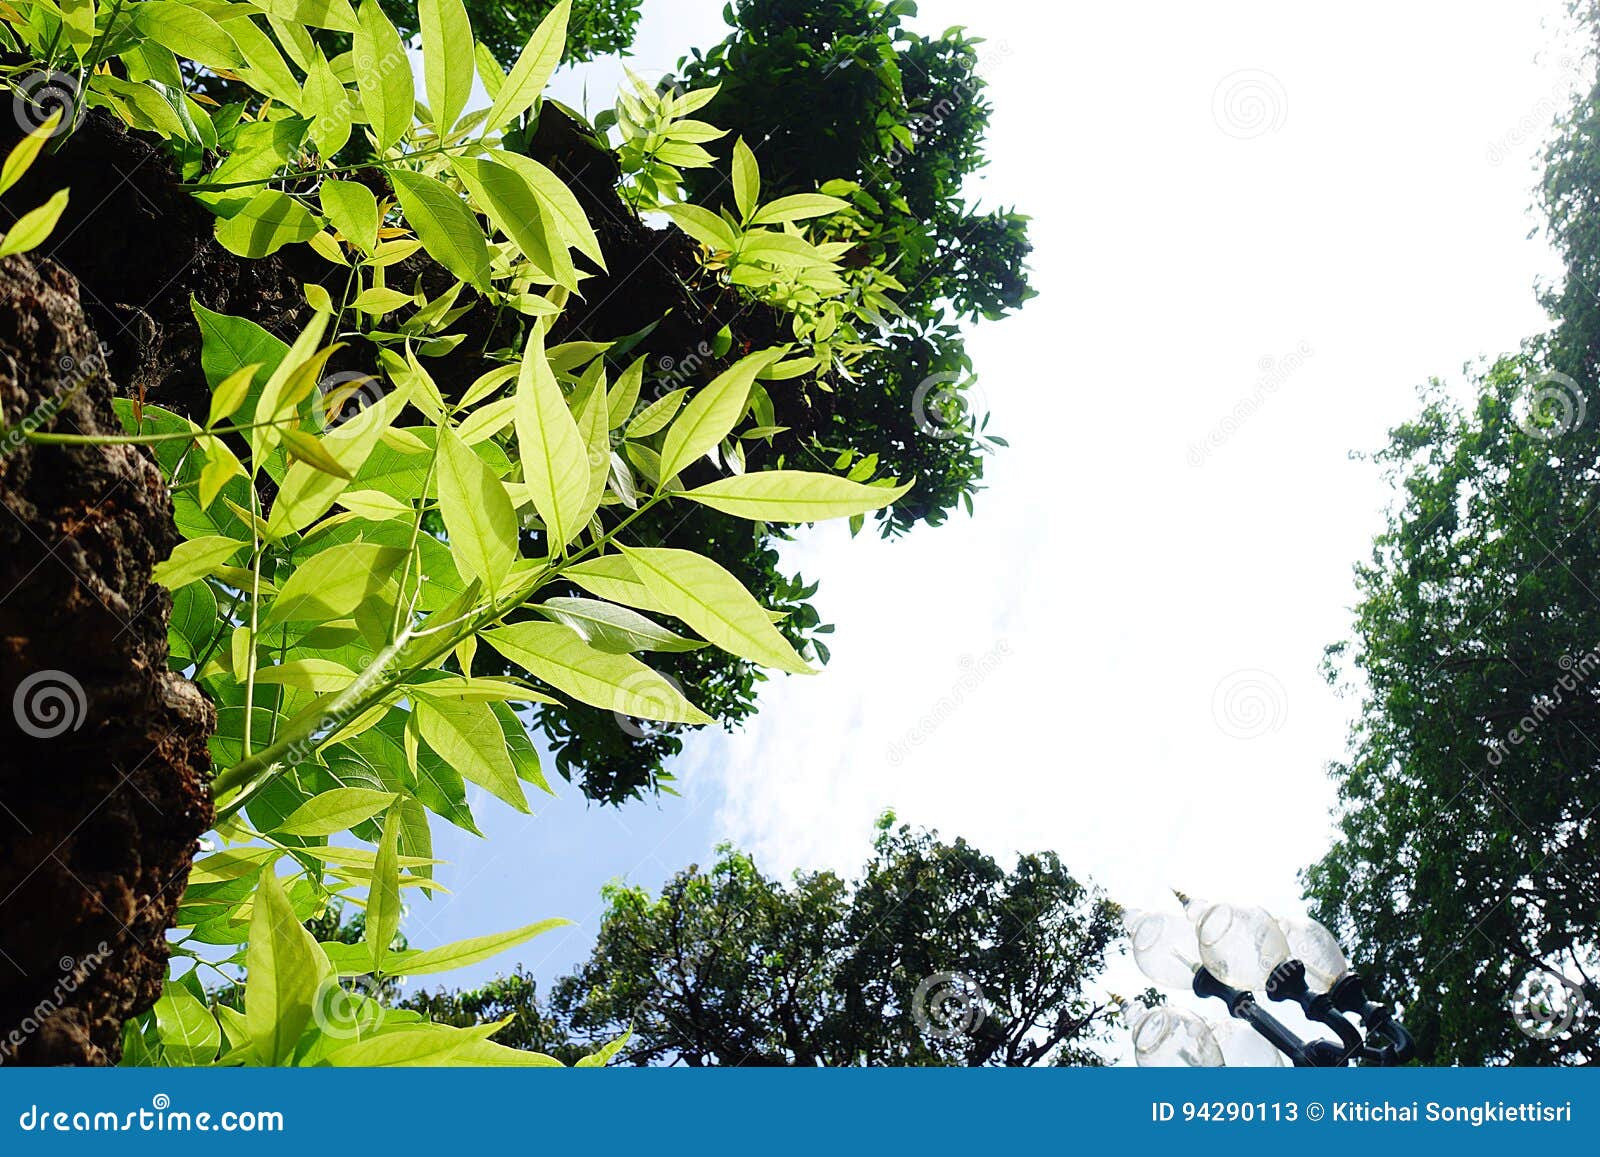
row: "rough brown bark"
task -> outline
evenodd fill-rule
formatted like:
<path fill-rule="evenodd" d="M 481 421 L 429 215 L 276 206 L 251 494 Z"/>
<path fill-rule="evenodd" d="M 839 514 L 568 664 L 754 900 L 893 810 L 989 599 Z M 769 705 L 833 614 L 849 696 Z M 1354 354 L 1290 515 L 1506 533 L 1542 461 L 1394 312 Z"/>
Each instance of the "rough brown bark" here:
<path fill-rule="evenodd" d="M 71 277 L 51 262 L 15 256 L 0 263 L 0 401 L 7 429 L 0 439 L 0 757 L 0 1064 L 105 1064 L 118 1060 L 123 1021 L 150 1007 L 158 995 L 168 955 L 166 940 L 198 837 L 211 824 L 206 739 L 215 721 L 210 705 L 191 683 L 167 669 L 166 630 L 171 598 L 149 576 L 177 541 L 167 488 L 147 453 L 129 446 L 33 445 L 19 436 L 23 423 L 66 433 L 119 433 L 110 404 L 112 385 Z"/>

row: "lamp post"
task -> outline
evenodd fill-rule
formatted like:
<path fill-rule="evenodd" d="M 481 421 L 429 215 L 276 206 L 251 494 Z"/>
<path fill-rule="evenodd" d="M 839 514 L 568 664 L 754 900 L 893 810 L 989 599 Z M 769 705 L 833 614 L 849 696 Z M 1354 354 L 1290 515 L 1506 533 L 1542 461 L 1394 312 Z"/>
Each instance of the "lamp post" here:
<path fill-rule="evenodd" d="M 1276 919 L 1262 908 L 1186 901 L 1186 914 L 1131 911 L 1124 914 L 1136 964 L 1155 983 L 1223 1001 L 1232 1017 L 1246 1025 L 1297 1067 L 1336 1067 L 1356 1063 L 1389 1067 L 1407 1062 L 1415 1052 L 1411 1036 L 1386 1007 L 1369 999 L 1360 976 L 1351 970 L 1342 948 L 1324 925 L 1309 919 Z M 1190 1012 L 1160 1006 L 1144 1011 L 1130 1024 L 1138 1064 L 1210 1066 L 1226 1064 L 1221 1044 L 1204 1020 Z M 1270 1014 L 1254 994 L 1259 990 L 1271 1001 L 1296 1003 L 1307 1019 L 1330 1028 L 1338 1039 L 1302 1039 Z M 1359 1018 L 1359 1029 L 1346 1014 Z"/>

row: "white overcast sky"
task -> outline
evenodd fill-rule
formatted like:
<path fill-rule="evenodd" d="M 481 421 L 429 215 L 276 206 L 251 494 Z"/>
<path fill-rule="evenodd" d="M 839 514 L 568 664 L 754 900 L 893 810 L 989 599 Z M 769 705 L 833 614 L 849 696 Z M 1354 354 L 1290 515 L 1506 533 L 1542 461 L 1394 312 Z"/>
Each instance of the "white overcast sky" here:
<path fill-rule="evenodd" d="M 587 953 L 596 927 L 598 886 L 619 874 L 650 886 L 728 837 L 752 850 L 767 870 L 859 866 L 879 810 L 965 837 L 997 855 L 1048 848 L 1128 905 L 1163 904 L 1166 888 L 1294 910 L 1298 871 L 1327 847 L 1334 791 L 1324 768 L 1341 753 L 1354 699 L 1336 697 L 1318 675 L 1322 648 L 1349 633 L 1353 564 L 1367 552 L 1387 497 L 1373 466 L 1349 459 L 1417 409 L 1415 387 L 1434 374 L 1459 380 L 1464 362 L 1510 350 L 1545 323 L 1533 287 L 1557 268 L 1532 214 L 1536 150 L 1567 95 L 1576 62 L 1562 2 L 1355 4 L 939 2 L 924 0 L 916 26 L 931 34 L 961 22 L 982 37 L 994 116 L 981 198 L 1032 214 L 1034 301 L 1010 320 L 978 326 L 969 339 L 995 430 L 1012 444 L 990 461 L 976 514 L 889 544 L 830 528 L 808 533 L 787 558 L 823 586 L 815 602 L 837 629 L 824 674 L 769 683 L 759 717 L 738 734 L 698 734 L 681 764 L 685 798 L 613 811 L 586 807 L 572 788 L 537 821 L 485 812 L 490 841 L 444 840 L 455 897 L 422 905 L 407 926 L 419 946 L 560 913 L 580 927 L 524 950 L 521 959 L 547 977 Z M 634 68 L 668 70 L 685 47 L 721 38 L 720 1 L 648 0 Z M 618 70 L 608 63 L 557 83 L 566 100 L 605 108 Z"/>

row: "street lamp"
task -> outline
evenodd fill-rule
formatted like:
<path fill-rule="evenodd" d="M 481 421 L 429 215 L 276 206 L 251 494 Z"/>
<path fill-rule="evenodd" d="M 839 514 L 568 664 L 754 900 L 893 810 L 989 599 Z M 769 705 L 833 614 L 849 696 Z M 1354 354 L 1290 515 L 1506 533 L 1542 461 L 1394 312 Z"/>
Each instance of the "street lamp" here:
<path fill-rule="evenodd" d="M 1129 910 L 1123 915 L 1137 965 L 1155 983 L 1223 1001 L 1230 1013 L 1297 1067 L 1337 1067 L 1355 1062 L 1383 1066 L 1404 1064 L 1415 1053 L 1412 1038 L 1386 1007 L 1368 999 L 1361 977 L 1351 970 L 1340 944 L 1322 924 L 1310 919 L 1277 919 L 1260 907 L 1186 901 L 1185 914 Z M 1222 1065 L 1227 1051 L 1240 1063 L 1263 1063 L 1259 1050 L 1252 1052 L 1241 1039 L 1232 1039 L 1227 1050 L 1201 1018 L 1162 1006 L 1135 1016 L 1130 1024 L 1139 1065 Z M 1309 1020 L 1330 1027 L 1338 1039 L 1302 1040 L 1261 1006 L 1252 990 L 1262 990 L 1271 1001 L 1294 1001 Z M 1358 1015 L 1360 1030 L 1344 1014 Z"/>

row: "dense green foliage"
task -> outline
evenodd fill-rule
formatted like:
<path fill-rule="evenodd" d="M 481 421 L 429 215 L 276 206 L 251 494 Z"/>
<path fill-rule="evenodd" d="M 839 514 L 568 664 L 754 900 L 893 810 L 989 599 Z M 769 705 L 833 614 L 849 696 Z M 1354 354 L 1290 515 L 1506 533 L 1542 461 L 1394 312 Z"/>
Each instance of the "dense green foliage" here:
<path fill-rule="evenodd" d="M 1120 928 L 1116 908 L 1070 875 L 1052 852 L 1020 856 L 1011 872 L 963 840 L 948 843 L 885 818 L 871 858 L 855 881 L 828 872 L 800 873 L 787 885 L 762 873 L 749 855 L 727 848 L 708 871 L 693 866 L 676 874 L 656 897 L 637 887 L 613 886 L 594 953 L 577 972 L 561 979 L 543 1004 L 531 979 L 519 973 L 469 992 L 419 994 L 406 1006 L 461 1026 L 512 1016 L 500 1041 L 574 1058 L 629 1033 L 617 1056 L 634 1064 L 741 1065 L 1026 1065 L 1099 1064 L 1097 1048 L 1115 1010 L 1087 995 Z"/>
<path fill-rule="evenodd" d="M 287 0 L 264 11 L 240 0 L 148 0 L 135 6 L 25 2 L 5 14 L 0 36 L 30 70 L 79 75 L 85 104 L 163 142 L 197 200 L 214 214 L 216 243 L 245 263 L 285 254 L 318 272 L 303 284 L 303 328 L 289 340 L 193 301 L 208 397 L 203 420 L 125 397 L 116 402 L 126 433 L 115 438 L 26 430 L 39 445 L 108 440 L 149 447 L 170 488 L 181 542 L 153 577 L 172 592 L 171 656 L 216 706 L 216 839 L 188 876 L 174 954 L 195 964 L 124 1036 L 131 1064 L 550 1064 L 551 1058 L 490 1041 L 499 1023 L 465 1030 L 385 1007 L 375 998 L 392 980 L 460 968 L 526 941 L 558 920 L 423 950 L 404 946 L 402 896 L 433 891 L 432 825 L 436 818 L 476 832 L 466 784 L 525 812 L 525 785 L 549 790 L 516 705 L 599 710 L 622 720 L 697 726 L 714 720 L 641 658 L 720 649 L 749 665 L 812 674 L 774 611 L 713 557 L 650 533 L 651 519 L 705 512 L 758 527 L 866 516 L 909 492 L 867 459 L 848 474 L 747 464 L 747 451 L 775 438 L 773 393 L 784 384 L 845 368 L 860 354 L 832 337 L 841 325 L 869 325 L 873 298 L 839 261 L 851 247 L 828 232 L 849 204 L 826 193 L 770 196 L 751 150 L 735 139 L 728 162 L 738 214 L 677 202 L 660 206 L 738 290 L 790 322 L 788 338 L 725 347 L 667 391 L 650 390 L 630 333 L 552 340 L 588 280 L 605 273 L 606 254 L 573 188 L 519 148 L 537 136 L 545 84 L 566 53 L 569 0 L 551 6 L 507 72 L 475 32 L 462 0 L 421 0 L 417 11 L 425 101 L 417 101 L 405 38 L 375 0 Z M 318 915 L 348 902 L 364 908 L 361 938 L 333 935 Z M 26 139 L 6 173 L 24 169 L 50 131 L 74 131 L 86 108 Z M 201 968 L 244 979 L 243 1002 L 218 999 L 201 985 Z M 226 79 L 227 104 L 197 100 L 205 76 Z M 732 562 L 747 548 L 719 531 L 704 538 Z M 715 94 L 671 96 L 674 122 Z M 46 221 L 7 236 L 14 252 L 50 229 Z M 329 33 L 350 36 L 352 50 L 328 57 Z M 468 110 L 479 81 L 490 107 Z M 712 166 L 703 149 L 678 163 Z"/>
<path fill-rule="evenodd" d="M 978 40 L 955 28 L 936 38 L 921 37 L 902 26 L 916 6 L 907 0 L 741 0 L 727 8 L 733 30 L 724 42 L 681 63 L 680 72 L 690 87 L 721 86 L 706 110 L 706 119 L 760 146 L 768 187 L 782 193 L 805 191 L 842 178 L 856 186 L 847 193 L 862 214 L 850 262 L 882 268 L 902 285 L 884 331 L 834 392 L 810 388 L 806 431 L 822 454 L 852 447 L 877 454 L 886 469 L 922 479 L 913 503 L 899 503 L 884 515 L 884 533 L 905 530 L 919 520 L 938 524 L 959 501 L 970 505 L 981 479 L 987 417 L 967 393 L 976 377 L 955 320 L 961 316 L 999 318 L 1033 295 L 1026 282 L 1026 219 L 1012 211 L 982 211 L 968 200 L 968 179 L 985 165 L 982 145 L 991 112 L 978 66 Z M 710 176 L 690 173 L 689 187 L 708 201 L 728 196 Z"/>
<path fill-rule="evenodd" d="M 1396 430 L 1381 456 L 1401 494 L 1369 561 L 1357 570 L 1361 593 L 1353 645 L 1331 649 L 1332 675 L 1346 658 L 1364 690 L 1348 760 L 1334 767 L 1341 796 L 1340 838 L 1305 881 L 1321 918 L 1356 947 L 1355 957 L 1387 995 L 1401 1002 L 1425 1064 L 1582 1063 L 1597 1057 L 1600 997 L 1600 857 L 1595 815 L 1600 806 L 1600 532 L 1596 424 L 1600 419 L 1600 313 L 1592 288 L 1600 278 L 1600 93 L 1589 92 L 1563 122 L 1545 160 L 1544 203 L 1568 276 L 1546 296 L 1554 327 L 1518 352 L 1472 373 L 1475 398 L 1462 406 L 1435 382 L 1419 417 Z"/>

